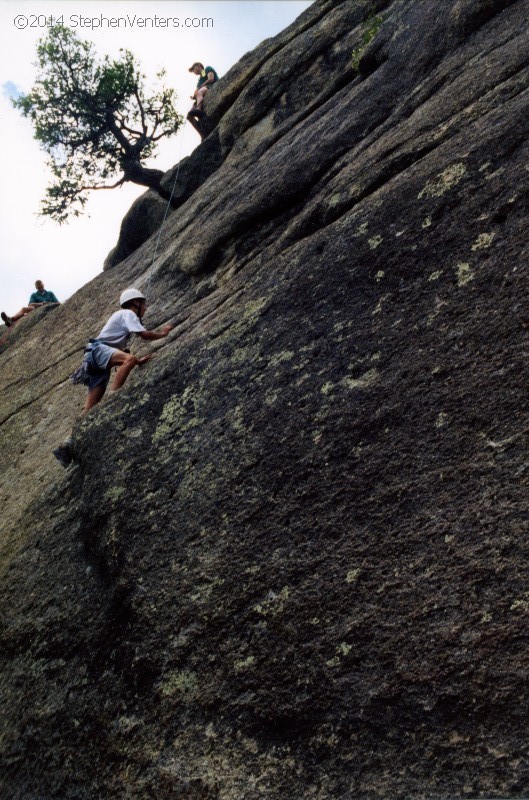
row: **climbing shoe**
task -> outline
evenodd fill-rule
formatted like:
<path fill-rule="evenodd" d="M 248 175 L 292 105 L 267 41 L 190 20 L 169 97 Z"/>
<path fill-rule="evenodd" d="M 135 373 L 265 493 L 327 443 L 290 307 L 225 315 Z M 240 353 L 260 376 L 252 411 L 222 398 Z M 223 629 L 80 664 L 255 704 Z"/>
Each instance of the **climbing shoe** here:
<path fill-rule="evenodd" d="M 6 326 L 6 327 L 10 327 L 12 325 L 12 321 L 10 317 L 9 318 L 5 312 L 1 312 L 0 316 L 1 318 L 4 322 Z"/>
<path fill-rule="evenodd" d="M 63 444 L 52 451 L 54 455 L 62 466 L 65 468 L 69 466 L 73 459 L 72 451 L 69 445 Z"/>

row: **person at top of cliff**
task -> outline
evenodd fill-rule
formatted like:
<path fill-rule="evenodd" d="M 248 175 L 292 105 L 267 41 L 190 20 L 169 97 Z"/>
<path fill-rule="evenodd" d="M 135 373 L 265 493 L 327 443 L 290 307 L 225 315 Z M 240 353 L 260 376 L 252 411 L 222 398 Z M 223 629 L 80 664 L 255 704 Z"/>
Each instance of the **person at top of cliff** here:
<path fill-rule="evenodd" d="M 218 76 L 214 68 L 210 66 L 205 66 L 200 62 L 195 62 L 188 70 L 198 76 L 198 82 L 194 94 L 190 97 L 195 101 L 193 106 L 187 114 L 187 119 L 203 139 L 205 138 L 205 133 L 203 129 L 201 121 L 204 115 L 202 108 L 204 98 L 209 88 L 218 80 Z"/>
<path fill-rule="evenodd" d="M 96 339 L 90 339 L 85 349 L 85 353 L 81 367 L 72 376 L 72 382 L 88 385 L 88 394 L 82 413 L 84 415 L 102 400 L 109 382 L 111 367 L 117 367 L 111 390 L 116 391 L 122 387 L 133 368 L 147 362 L 153 357 L 153 353 L 140 357 L 133 355 L 126 349 L 129 338 L 134 334 L 145 340 L 150 341 L 165 338 L 174 327 L 172 323 L 166 323 L 159 332 L 146 330 L 141 321 L 147 307 L 146 299 L 142 292 L 134 288 L 129 288 L 122 292 L 119 303 L 122 308 L 111 315 Z M 68 466 L 73 459 L 72 448 L 72 435 L 52 452 L 64 467 Z"/>
<path fill-rule="evenodd" d="M 15 314 L 11 316 L 2 311 L 0 315 L 6 326 L 9 327 L 19 319 L 35 310 L 39 305 L 46 304 L 60 304 L 53 292 L 45 290 L 43 282 L 40 279 L 35 282 L 36 291 L 31 294 L 28 304 Z"/>

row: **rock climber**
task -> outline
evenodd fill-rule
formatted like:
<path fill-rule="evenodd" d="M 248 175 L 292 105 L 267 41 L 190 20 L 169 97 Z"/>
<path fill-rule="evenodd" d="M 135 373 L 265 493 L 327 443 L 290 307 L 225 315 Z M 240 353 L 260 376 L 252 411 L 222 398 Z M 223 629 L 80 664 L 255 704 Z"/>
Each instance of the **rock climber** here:
<path fill-rule="evenodd" d="M 187 114 L 187 119 L 203 139 L 205 138 L 205 133 L 201 122 L 204 115 L 202 108 L 204 98 L 209 88 L 218 80 L 218 75 L 212 66 L 205 66 L 200 62 L 195 62 L 188 70 L 198 76 L 197 86 L 194 93 L 191 97 L 195 102 L 193 106 Z"/>
<path fill-rule="evenodd" d="M 135 366 L 144 364 L 152 358 L 153 354 L 137 357 L 126 350 L 128 340 L 133 333 L 145 340 L 150 341 L 165 338 L 174 327 L 172 323 L 166 323 L 159 332 L 146 330 L 142 323 L 142 319 L 147 307 L 146 299 L 142 292 L 134 288 L 129 288 L 122 292 L 120 299 L 121 310 L 112 314 L 95 340 L 91 338 L 85 349 L 85 355 L 81 366 L 72 377 L 73 382 L 88 385 L 88 394 L 83 410 L 83 415 L 100 402 L 104 395 L 109 382 L 111 367 L 117 367 L 111 390 L 116 391 L 122 387 L 131 371 Z M 68 466 L 73 459 L 72 448 L 72 434 L 63 443 L 52 452 L 64 467 Z"/>
<path fill-rule="evenodd" d="M 32 293 L 29 299 L 28 305 L 10 317 L 6 313 L 2 311 L 0 316 L 8 328 L 15 322 L 24 316 L 32 312 L 39 306 L 43 304 L 60 304 L 53 292 L 45 290 L 43 282 L 40 279 L 35 282 L 36 291 Z"/>

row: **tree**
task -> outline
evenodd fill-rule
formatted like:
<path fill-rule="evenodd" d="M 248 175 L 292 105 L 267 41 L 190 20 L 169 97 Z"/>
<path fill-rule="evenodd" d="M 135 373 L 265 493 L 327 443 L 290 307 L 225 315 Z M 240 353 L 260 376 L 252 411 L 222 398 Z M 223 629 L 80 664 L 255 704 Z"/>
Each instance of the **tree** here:
<path fill-rule="evenodd" d="M 80 40 L 71 29 L 57 25 L 37 44 L 37 78 L 34 86 L 28 94 L 13 100 L 13 105 L 33 122 L 35 138 L 48 155 L 54 180 L 48 188 L 41 206 L 41 214 L 49 216 L 61 223 L 82 213 L 90 190 L 109 189 L 131 182 L 151 188 L 168 200 L 170 194 L 161 187 L 163 171 L 145 167 L 143 161 L 154 154 L 158 140 L 174 135 L 183 121 L 174 106 L 176 96 L 173 90 L 163 86 L 164 70 L 157 74 L 159 86 L 147 93 L 144 77 L 131 51 L 121 49 L 119 59 L 98 59 L 92 43 Z"/>

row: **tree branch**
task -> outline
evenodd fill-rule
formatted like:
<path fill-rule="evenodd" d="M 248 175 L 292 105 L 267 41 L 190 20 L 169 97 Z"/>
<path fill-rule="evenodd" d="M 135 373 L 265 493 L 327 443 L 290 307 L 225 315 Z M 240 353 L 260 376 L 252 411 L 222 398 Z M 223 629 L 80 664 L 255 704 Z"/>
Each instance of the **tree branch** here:
<path fill-rule="evenodd" d="M 136 83 L 134 92 L 140 113 L 141 119 L 142 128 L 144 135 L 147 135 L 148 129 L 145 120 L 145 113 L 140 95 L 138 89 L 137 85 Z"/>
<path fill-rule="evenodd" d="M 111 185 L 97 185 L 81 186 L 76 193 L 79 193 L 83 191 L 94 190 L 102 190 L 113 189 L 123 185 L 127 180 L 124 175 L 120 180 L 115 183 Z"/>

